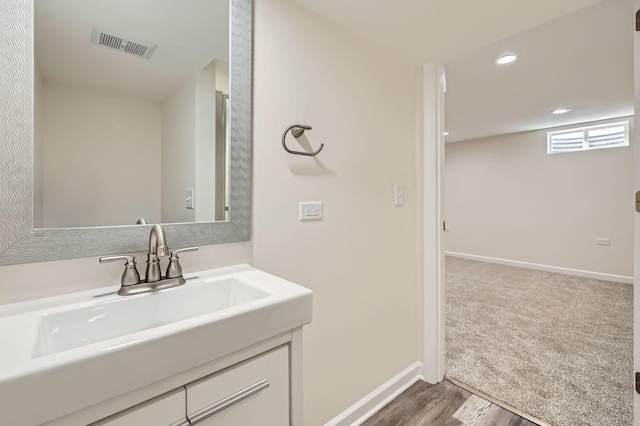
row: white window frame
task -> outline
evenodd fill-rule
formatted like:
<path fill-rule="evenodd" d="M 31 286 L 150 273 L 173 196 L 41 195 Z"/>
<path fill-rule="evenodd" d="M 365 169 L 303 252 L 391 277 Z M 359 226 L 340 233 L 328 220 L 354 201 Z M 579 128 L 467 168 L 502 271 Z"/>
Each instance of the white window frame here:
<path fill-rule="evenodd" d="M 559 154 L 572 153 L 593 150 L 615 148 L 629 146 L 629 120 L 621 121 L 597 125 L 577 127 L 554 131 L 547 132 L 547 154 Z M 591 147 L 588 146 L 588 131 L 598 129 L 622 126 L 624 127 L 624 142 L 619 144 L 607 146 Z M 552 151 L 552 137 L 558 135 L 569 133 L 574 133 L 577 132 L 583 132 L 583 141 L 582 148 L 569 151 Z"/>

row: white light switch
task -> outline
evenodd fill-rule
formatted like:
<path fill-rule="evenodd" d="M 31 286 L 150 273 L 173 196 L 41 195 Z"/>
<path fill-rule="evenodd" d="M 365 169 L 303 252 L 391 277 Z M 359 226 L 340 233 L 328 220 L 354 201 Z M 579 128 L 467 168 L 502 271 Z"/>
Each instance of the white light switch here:
<path fill-rule="evenodd" d="M 394 188 L 395 202 L 394 206 L 403 206 L 405 202 L 405 194 L 404 185 L 398 184 L 396 184 Z"/>
<path fill-rule="evenodd" d="M 186 209 L 194 209 L 195 202 L 194 197 L 194 189 L 190 188 L 186 190 L 185 201 Z"/>

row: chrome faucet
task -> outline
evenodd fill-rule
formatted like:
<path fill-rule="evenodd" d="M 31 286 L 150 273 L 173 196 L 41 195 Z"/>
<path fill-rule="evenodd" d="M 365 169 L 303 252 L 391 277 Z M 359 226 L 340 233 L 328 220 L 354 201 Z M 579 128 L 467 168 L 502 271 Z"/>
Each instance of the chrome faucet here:
<path fill-rule="evenodd" d="M 197 251 L 199 247 L 189 247 L 170 251 L 168 247 L 165 232 L 159 224 L 155 224 L 151 229 L 149 240 L 149 248 L 145 280 L 141 280 L 136 267 L 135 257 L 128 255 L 121 255 L 101 257 L 99 260 L 101 263 L 119 260 L 126 260 L 125 271 L 121 279 L 121 287 L 117 294 L 121 295 L 130 295 L 144 293 L 177 286 L 184 284 L 186 281 L 182 275 L 182 271 L 178 259 L 178 254 L 182 252 L 191 251 Z M 162 276 L 160 266 L 160 258 L 166 256 L 170 257 L 165 277 Z"/>
<path fill-rule="evenodd" d="M 149 283 L 156 282 L 162 279 L 159 261 L 159 257 L 167 256 L 169 251 L 166 242 L 166 236 L 164 231 L 159 224 L 155 224 L 151 229 L 149 240 L 149 247 L 145 282 Z"/>

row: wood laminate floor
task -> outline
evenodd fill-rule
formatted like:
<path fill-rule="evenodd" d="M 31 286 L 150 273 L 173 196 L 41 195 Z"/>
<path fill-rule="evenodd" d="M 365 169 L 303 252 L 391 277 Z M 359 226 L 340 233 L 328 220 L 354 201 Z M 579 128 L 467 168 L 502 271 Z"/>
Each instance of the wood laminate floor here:
<path fill-rule="evenodd" d="M 364 423 L 362 426 L 494 426 L 535 426 L 535 424 L 455 385 L 445 380 L 436 385 L 432 385 L 423 381 L 418 382 L 412 386 Z"/>

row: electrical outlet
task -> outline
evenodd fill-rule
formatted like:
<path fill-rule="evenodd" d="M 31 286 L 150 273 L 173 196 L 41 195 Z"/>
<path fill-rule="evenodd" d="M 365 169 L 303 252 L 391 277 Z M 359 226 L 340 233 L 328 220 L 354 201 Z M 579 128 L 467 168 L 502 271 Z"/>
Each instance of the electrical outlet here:
<path fill-rule="evenodd" d="M 610 239 L 606 238 L 596 238 L 596 245 L 609 246 L 610 246 Z"/>
<path fill-rule="evenodd" d="M 322 219 L 323 215 L 323 206 L 322 202 L 299 202 L 299 220 L 301 221 Z"/>

